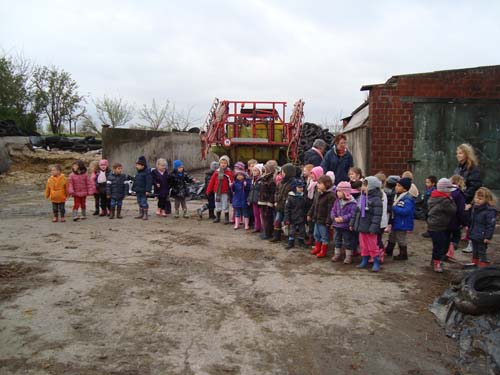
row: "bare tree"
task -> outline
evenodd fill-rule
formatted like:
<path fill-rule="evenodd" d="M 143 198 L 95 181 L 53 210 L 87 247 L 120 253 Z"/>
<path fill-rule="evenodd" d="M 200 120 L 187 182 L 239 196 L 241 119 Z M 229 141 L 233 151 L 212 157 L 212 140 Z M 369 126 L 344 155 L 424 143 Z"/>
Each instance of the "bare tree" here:
<path fill-rule="evenodd" d="M 87 114 L 84 114 L 80 123 L 79 128 L 80 132 L 81 132 L 85 134 L 95 134 L 99 136 L 101 136 L 101 132 L 99 127 L 95 122 L 91 115 Z"/>
<path fill-rule="evenodd" d="M 169 117 L 171 116 L 170 109 L 170 103 L 168 99 L 164 105 L 157 106 L 155 99 L 153 99 L 150 107 L 143 105 L 143 108 L 139 112 L 139 117 L 148 123 L 148 128 L 155 130 L 159 130 L 165 127 L 169 124 Z M 166 130 L 171 130 L 167 128 Z"/>
<path fill-rule="evenodd" d="M 168 126 L 167 126 L 169 130 L 185 131 L 193 126 L 195 122 L 199 121 L 199 119 L 191 119 L 191 115 L 193 107 L 190 107 L 187 111 L 177 112 L 175 108 L 175 104 L 174 104 L 169 116 L 168 121 Z"/>
<path fill-rule="evenodd" d="M 105 124 L 109 124 L 113 128 L 120 127 L 126 125 L 131 119 L 132 121 L 135 111 L 134 106 L 129 104 L 121 98 L 110 98 L 105 96 L 101 99 L 96 99 L 94 103 L 95 104 L 99 120 Z"/>

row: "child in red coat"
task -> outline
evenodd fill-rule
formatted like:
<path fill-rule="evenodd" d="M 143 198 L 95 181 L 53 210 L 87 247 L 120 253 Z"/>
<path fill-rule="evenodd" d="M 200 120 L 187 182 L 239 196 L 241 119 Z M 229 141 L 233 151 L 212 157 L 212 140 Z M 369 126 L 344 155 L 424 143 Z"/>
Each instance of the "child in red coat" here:
<path fill-rule="evenodd" d="M 229 199 L 230 185 L 233 181 L 233 174 L 229 167 L 230 158 L 224 154 L 219 161 L 219 168 L 213 173 L 206 191 L 207 195 L 213 193 L 215 194 L 215 203 L 216 217 L 213 222 L 218 224 L 220 221 L 222 211 L 224 211 L 225 219 L 224 224 L 230 224 L 229 215 Z"/>

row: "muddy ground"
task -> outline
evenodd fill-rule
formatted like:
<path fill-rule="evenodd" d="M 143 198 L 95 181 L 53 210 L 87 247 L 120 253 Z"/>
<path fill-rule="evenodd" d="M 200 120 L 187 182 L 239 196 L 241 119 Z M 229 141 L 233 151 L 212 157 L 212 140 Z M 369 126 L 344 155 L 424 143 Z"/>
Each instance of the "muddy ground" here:
<path fill-rule="evenodd" d="M 197 219 L 152 218 L 147 222 L 132 219 L 137 210 L 133 198 L 126 199 L 123 220 L 91 217 L 83 222 L 50 223 L 50 202 L 44 201 L 39 187 L 2 184 L 0 188 L 0 374 L 377 374 L 473 374 L 480 370 L 457 368 L 458 349 L 456 343 L 445 335 L 426 307 L 447 285 L 457 266 L 448 264 L 446 274 L 436 275 L 429 267 L 430 241 L 421 237 L 423 226 L 420 221 L 410 240 L 410 261 L 403 263 L 386 262 L 379 274 L 357 270 L 354 265 L 333 264 L 329 259 L 318 260 L 303 250 L 286 251 L 282 244 L 270 244 L 245 231 Z M 189 202 L 189 208 L 194 211 L 202 202 Z"/>

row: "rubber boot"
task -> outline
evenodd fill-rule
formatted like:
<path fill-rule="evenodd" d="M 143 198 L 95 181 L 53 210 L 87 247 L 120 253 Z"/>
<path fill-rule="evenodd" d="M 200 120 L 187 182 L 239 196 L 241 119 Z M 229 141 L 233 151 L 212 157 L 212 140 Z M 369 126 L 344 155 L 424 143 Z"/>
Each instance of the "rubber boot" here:
<path fill-rule="evenodd" d="M 142 219 L 144 216 L 144 210 L 141 208 L 139 208 L 139 215 L 133 218 L 138 219 Z"/>
<path fill-rule="evenodd" d="M 321 242 L 316 241 L 315 243 L 315 247 L 310 251 L 310 254 L 314 255 L 318 254 L 321 250 Z"/>
<path fill-rule="evenodd" d="M 203 216 L 203 210 L 202 208 L 198 208 L 196 211 L 198 215 L 200 220 L 202 220 Z"/>
<path fill-rule="evenodd" d="M 322 243 L 321 246 L 320 252 L 316 254 L 317 259 L 318 258 L 321 258 L 326 257 L 328 249 L 328 244 L 326 244 Z"/>
<path fill-rule="evenodd" d="M 362 260 L 361 262 L 356 268 L 362 269 L 367 267 L 368 266 L 369 256 L 362 256 Z"/>
<path fill-rule="evenodd" d="M 332 262 L 337 262 L 341 260 L 341 249 L 339 248 L 335 248 L 334 251 L 334 256 L 331 258 Z"/>
<path fill-rule="evenodd" d="M 469 241 L 467 247 L 466 247 L 463 249 L 462 250 L 463 253 L 472 253 L 473 249 L 472 247 L 472 243 L 473 242 Z"/>
<path fill-rule="evenodd" d="M 293 237 L 289 237 L 287 244 L 287 246 L 285 248 L 288 250 L 294 248 L 295 244 L 295 239 Z"/>
<path fill-rule="evenodd" d="M 98 215 L 102 217 L 107 216 L 107 214 L 106 209 L 101 209 L 101 213 Z"/>
<path fill-rule="evenodd" d="M 163 208 L 160 213 L 161 218 L 162 217 L 166 217 L 168 216 L 165 210 Z"/>
<path fill-rule="evenodd" d="M 209 219 L 215 219 L 216 217 L 214 214 L 214 209 L 209 209 Z"/>
<path fill-rule="evenodd" d="M 143 208 L 144 214 L 144 215 L 142 219 L 144 220 L 148 220 L 148 210 L 146 207 L 144 210 Z"/>
<path fill-rule="evenodd" d="M 178 208 L 177 210 L 175 210 L 174 218 L 179 218 L 180 217 Z"/>
<path fill-rule="evenodd" d="M 184 210 L 183 213 L 183 218 L 190 218 L 190 216 L 187 210 Z"/>
<path fill-rule="evenodd" d="M 123 217 L 121 215 L 121 209 L 122 209 L 119 205 L 117 208 L 117 219 L 122 219 Z"/>
<path fill-rule="evenodd" d="M 213 221 L 213 223 L 219 223 L 221 220 L 220 221 L 221 217 L 221 213 L 219 210 L 217 213 L 216 211 L 216 216 Z"/>
<path fill-rule="evenodd" d="M 64 215 L 61 215 L 60 220 L 60 222 L 65 222 L 65 218 Z"/>
<path fill-rule="evenodd" d="M 480 261 L 479 264 L 479 268 L 481 268 L 488 267 L 490 264 L 490 262 L 486 261 L 487 262 L 483 261 Z"/>
<path fill-rule="evenodd" d="M 307 248 L 307 246 L 305 242 L 304 238 L 298 238 L 298 243 L 299 247 L 303 248 Z"/>
<path fill-rule="evenodd" d="M 270 240 L 270 242 L 280 242 L 281 240 L 281 230 L 275 228 L 273 233 L 273 237 Z"/>
<path fill-rule="evenodd" d="M 52 222 L 58 222 L 58 215 L 59 214 L 55 213 L 52 219 Z"/>
<path fill-rule="evenodd" d="M 313 242 L 313 236 L 311 235 L 310 234 L 305 242 L 306 245 L 308 246 L 312 246 Z"/>
<path fill-rule="evenodd" d="M 372 272 L 379 272 L 380 269 L 379 256 L 375 256 L 374 258 L 373 256 L 373 261 Z"/>
<path fill-rule="evenodd" d="M 400 251 L 399 255 L 393 257 L 393 260 L 398 261 L 404 261 L 408 260 L 407 250 L 407 246 L 399 246 L 400 250 Z"/>
<path fill-rule="evenodd" d="M 393 256 L 393 251 L 396 244 L 391 242 L 388 242 L 386 248 L 385 247 L 385 252 L 386 256 Z"/>
<path fill-rule="evenodd" d="M 156 215 L 159 216 L 161 216 L 161 210 L 159 207 L 156 211 Z"/>
<path fill-rule="evenodd" d="M 77 221 L 79 220 L 78 215 L 78 210 L 74 210 L 73 209 L 72 214 L 73 221 Z"/>
<path fill-rule="evenodd" d="M 343 263 L 346 264 L 351 264 L 352 262 L 352 250 L 345 250 L 345 258 Z"/>
<path fill-rule="evenodd" d="M 240 221 L 241 220 L 240 217 L 235 217 L 235 222 L 234 229 L 237 230 L 239 229 Z"/>
<path fill-rule="evenodd" d="M 434 271 L 438 273 L 442 273 L 443 271 L 442 265 L 440 260 L 433 260 Z"/>
<path fill-rule="evenodd" d="M 231 223 L 229 217 L 229 212 L 226 212 L 224 215 L 225 218 L 224 223 L 226 225 L 230 224 Z"/>
<path fill-rule="evenodd" d="M 111 207 L 110 213 L 111 211 L 109 218 L 110 219 L 114 219 L 115 215 L 116 208 L 114 206 L 112 209 Z"/>
<path fill-rule="evenodd" d="M 86 220 L 86 209 L 82 209 L 82 213 L 81 220 Z"/>
<path fill-rule="evenodd" d="M 249 226 L 250 220 L 250 219 L 245 217 L 243 220 L 244 224 L 244 226 L 245 230 L 249 230 L 250 228 L 250 224 Z"/>

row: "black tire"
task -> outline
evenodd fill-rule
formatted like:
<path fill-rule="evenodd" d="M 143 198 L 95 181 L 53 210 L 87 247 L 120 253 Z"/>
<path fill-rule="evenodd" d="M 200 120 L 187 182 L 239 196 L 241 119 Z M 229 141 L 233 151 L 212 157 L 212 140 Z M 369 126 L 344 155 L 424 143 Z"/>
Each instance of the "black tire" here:
<path fill-rule="evenodd" d="M 462 287 L 459 292 L 459 296 L 455 302 L 459 311 L 471 314 L 477 314 L 495 311 L 500 311 L 500 268 L 492 266 L 484 268 L 474 271 L 462 280 Z M 475 308 L 471 308 L 472 304 Z"/>
<path fill-rule="evenodd" d="M 193 127 L 189 129 L 188 132 L 190 133 L 194 133 L 198 134 L 200 132 L 200 128 L 196 127 Z"/>
<path fill-rule="evenodd" d="M 324 135 L 324 140 L 329 144 L 331 144 L 334 140 L 335 138 L 332 133 L 328 133 Z"/>

